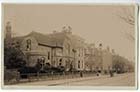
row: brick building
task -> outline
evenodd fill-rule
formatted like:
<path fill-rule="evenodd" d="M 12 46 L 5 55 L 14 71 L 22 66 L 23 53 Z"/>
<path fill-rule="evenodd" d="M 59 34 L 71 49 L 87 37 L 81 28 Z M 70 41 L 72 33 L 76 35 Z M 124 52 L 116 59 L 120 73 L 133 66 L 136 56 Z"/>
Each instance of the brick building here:
<path fill-rule="evenodd" d="M 55 67 L 64 66 L 67 71 L 72 70 L 70 69 L 79 70 L 83 70 L 84 68 L 84 57 L 83 59 L 84 51 L 84 46 L 82 46 L 84 42 L 83 42 L 82 38 L 81 38 L 77 36 L 72 34 L 71 29 L 70 27 L 67 28 L 65 27 L 64 26 L 61 32 L 57 32 L 55 31 L 52 33 L 48 34 L 44 34 L 32 31 L 32 32 L 27 35 L 18 37 L 15 37 L 11 38 L 12 42 L 12 44 L 17 46 L 17 44 L 27 58 L 27 65 L 30 66 L 35 66 L 37 62 L 42 61 L 42 63 L 43 65 L 47 63 L 48 64 Z M 6 35 L 8 34 L 8 36 L 6 36 L 6 40 L 9 36 L 11 36 L 8 31 L 6 34 Z M 7 43 L 7 40 L 4 42 Z M 9 32 L 9 29 L 8 30 Z M 10 31 L 11 33 L 11 30 Z"/>

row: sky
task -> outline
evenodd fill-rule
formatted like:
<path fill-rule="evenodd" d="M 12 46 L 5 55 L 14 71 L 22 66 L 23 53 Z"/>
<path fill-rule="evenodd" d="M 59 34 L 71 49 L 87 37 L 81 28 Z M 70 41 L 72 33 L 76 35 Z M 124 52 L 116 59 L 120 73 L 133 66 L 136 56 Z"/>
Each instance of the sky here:
<path fill-rule="evenodd" d="M 80 36 L 85 39 L 86 43 L 95 43 L 95 46 L 98 47 L 99 43 L 103 43 L 103 48 L 106 48 L 108 45 L 111 49 L 115 49 L 116 53 L 129 59 L 130 60 L 134 60 L 135 54 L 135 42 L 128 39 L 125 34 L 126 32 L 130 32 L 134 33 L 135 31 L 135 26 L 132 26 L 127 23 L 118 17 L 118 15 L 125 16 L 131 13 L 134 17 L 134 5 L 104 5 L 84 4 L 56 4 L 58 5 L 52 4 L 22 4 L 6 4 L 1 8 L 3 8 L 2 13 L 3 11 L 2 19 L 3 17 L 3 31 L 7 21 L 10 21 L 12 26 L 12 30 L 13 36 L 18 36 L 25 35 L 33 31 L 39 32 L 42 33 L 51 33 L 55 30 L 57 31 L 61 31 L 63 26 L 71 26 L 72 28 L 72 33 Z"/>

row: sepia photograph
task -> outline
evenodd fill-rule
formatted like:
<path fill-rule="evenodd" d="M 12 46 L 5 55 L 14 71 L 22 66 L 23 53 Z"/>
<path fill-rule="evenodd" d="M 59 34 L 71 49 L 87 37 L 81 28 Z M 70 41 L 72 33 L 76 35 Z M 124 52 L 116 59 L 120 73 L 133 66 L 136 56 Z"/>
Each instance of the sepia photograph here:
<path fill-rule="evenodd" d="M 137 14 L 139 7 L 135 4 L 69 4 L 18 4 L 2 3 L 2 33 L 3 47 L 2 58 L 3 56 L 2 65 L 2 82 L 3 88 L 43 88 L 49 88 L 53 87 L 60 88 L 78 87 L 78 89 L 88 89 L 88 87 L 98 89 L 111 89 L 113 88 L 118 89 L 122 88 L 129 89 L 137 89 L 137 48 L 137 31 L 138 33 L 137 24 Z"/>

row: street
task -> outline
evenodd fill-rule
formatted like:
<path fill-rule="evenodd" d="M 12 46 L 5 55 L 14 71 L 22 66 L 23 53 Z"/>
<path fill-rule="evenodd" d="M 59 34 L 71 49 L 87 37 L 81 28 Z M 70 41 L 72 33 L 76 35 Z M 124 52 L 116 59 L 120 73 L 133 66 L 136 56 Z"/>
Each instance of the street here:
<path fill-rule="evenodd" d="M 42 86 L 40 85 L 45 86 L 135 86 L 135 77 L 134 73 L 126 73 L 122 74 L 115 74 L 114 77 L 110 77 L 109 75 L 103 75 L 97 76 L 87 77 L 79 78 L 69 79 L 53 80 L 43 81 L 31 82 L 25 83 L 15 84 L 18 85 L 24 86 L 33 85 L 31 86 L 35 85 L 38 86 L 36 85 Z"/>

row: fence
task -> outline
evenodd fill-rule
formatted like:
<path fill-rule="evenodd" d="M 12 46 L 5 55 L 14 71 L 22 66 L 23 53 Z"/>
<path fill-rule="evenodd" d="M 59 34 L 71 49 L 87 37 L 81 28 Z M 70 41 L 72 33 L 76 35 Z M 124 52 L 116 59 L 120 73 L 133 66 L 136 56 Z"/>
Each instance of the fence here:
<path fill-rule="evenodd" d="M 94 76 L 97 74 L 94 72 L 83 72 L 81 77 L 81 73 L 79 72 L 66 72 L 62 74 L 60 73 L 55 73 L 51 74 L 45 73 L 30 73 L 17 75 L 15 79 L 14 77 L 15 81 L 10 81 L 6 82 L 5 80 L 5 84 L 7 85 L 19 83 L 31 82 L 36 81 L 44 81 L 45 79 L 45 81 L 49 80 L 53 80 L 66 79 L 76 78 L 85 77 Z M 22 78 L 19 76 L 25 76 L 28 78 Z M 17 74 L 19 74 L 18 72 Z"/>

